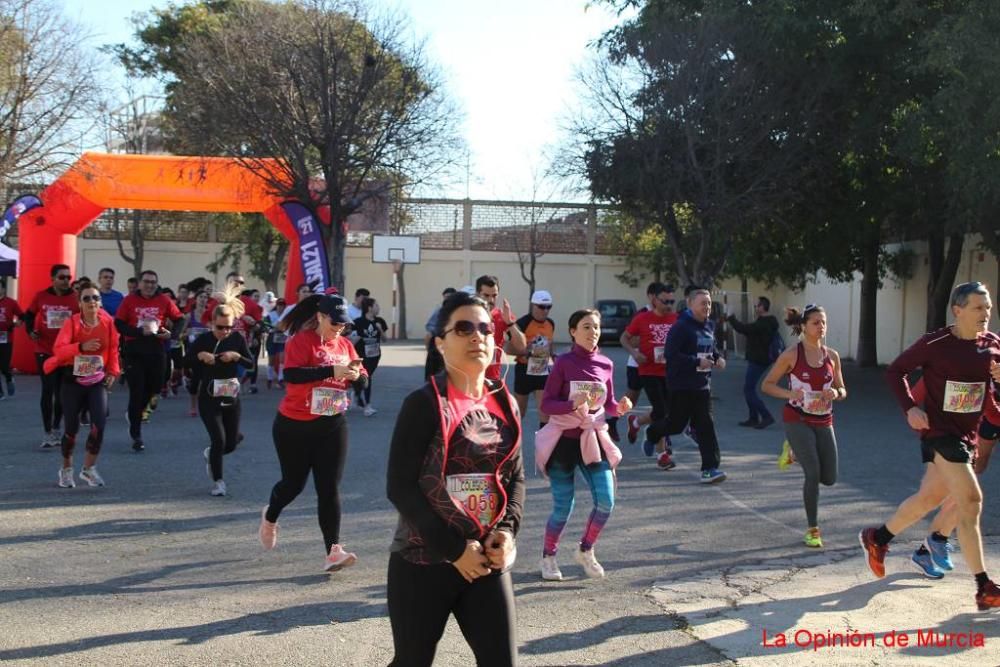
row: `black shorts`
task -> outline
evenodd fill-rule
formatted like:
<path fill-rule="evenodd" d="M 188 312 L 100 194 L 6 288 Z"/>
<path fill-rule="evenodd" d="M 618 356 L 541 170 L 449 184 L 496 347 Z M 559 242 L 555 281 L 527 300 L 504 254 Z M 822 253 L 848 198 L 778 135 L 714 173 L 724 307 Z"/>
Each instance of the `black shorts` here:
<path fill-rule="evenodd" d="M 994 425 L 984 418 L 980 422 L 978 433 L 979 437 L 985 440 L 994 441 L 1000 439 L 1000 426 Z"/>
<path fill-rule="evenodd" d="M 955 436 L 946 435 L 921 439 L 921 446 L 922 462 L 927 463 L 933 463 L 936 453 L 949 462 L 969 464 L 973 461 L 975 449 L 974 445 L 970 444 Z"/>
<path fill-rule="evenodd" d="M 628 390 L 635 392 L 641 391 L 642 387 L 638 367 L 626 366 L 627 382 L 627 386 Z"/>
<path fill-rule="evenodd" d="M 540 391 L 544 390 L 548 375 L 541 376 L 527 375 L 527 364 L 516 363 L 514 367 L 515 374 L 514 385 L 514 393 L 521 395 L 529 395 L 536 391 Z"/>

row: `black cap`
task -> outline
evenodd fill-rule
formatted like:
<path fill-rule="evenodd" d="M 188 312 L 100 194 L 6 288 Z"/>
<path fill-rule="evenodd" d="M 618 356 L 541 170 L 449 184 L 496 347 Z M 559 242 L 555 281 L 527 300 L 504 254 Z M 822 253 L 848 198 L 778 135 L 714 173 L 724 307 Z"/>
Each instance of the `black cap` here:
<path fill-rule="evenodd" d="M 348 305 L 345 299 L 339 295 L 325 295 L 321 297 L 318 306 L 318 312 L 330 316 L 333 323 L 351 324 L 353 322 L 348 313 Z"/>

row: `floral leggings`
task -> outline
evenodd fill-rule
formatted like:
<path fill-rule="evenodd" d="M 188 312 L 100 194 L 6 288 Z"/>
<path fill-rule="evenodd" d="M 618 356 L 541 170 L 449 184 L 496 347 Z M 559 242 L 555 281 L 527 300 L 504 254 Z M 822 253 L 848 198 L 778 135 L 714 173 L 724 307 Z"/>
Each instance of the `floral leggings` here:
<path fill-rule="evenodd" d="M 553 556 L 557 553 L 559 540 L 575 504 L 575 471 L 578 469 L 590 488 L 594 505 L 587 522 L 580 544 L 581 551 L 590 551 L 596 542 L 614 507 L 614 474 L 607 461 L 602 461 L 588 465 L 580 463 L 571 467 L 559 462 L 554 462 L 547 468 L 553 499 L 553 509 L 546 525 L 543 552 L 543 556 Z"/>

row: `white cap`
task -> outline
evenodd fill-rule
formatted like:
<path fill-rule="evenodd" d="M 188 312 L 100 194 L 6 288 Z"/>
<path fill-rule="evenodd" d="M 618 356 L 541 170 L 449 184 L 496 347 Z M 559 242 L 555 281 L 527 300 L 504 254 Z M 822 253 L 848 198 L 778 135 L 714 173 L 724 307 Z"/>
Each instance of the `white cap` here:
<path fill-rule="evenodd" d="M 531 301 L 532 304 L 541 305 L 552 305 L 553 302 L 551 294 L 547 291 L 543 290 L 537 290 L 532 294 Z"/>
<path fill-rule="evenodd" d="M 476 291 L 474 286 L 470 285 L 465 285 L 467 286 L 462 287 L 460 291 L 470 295 L 476 295 Z"/>

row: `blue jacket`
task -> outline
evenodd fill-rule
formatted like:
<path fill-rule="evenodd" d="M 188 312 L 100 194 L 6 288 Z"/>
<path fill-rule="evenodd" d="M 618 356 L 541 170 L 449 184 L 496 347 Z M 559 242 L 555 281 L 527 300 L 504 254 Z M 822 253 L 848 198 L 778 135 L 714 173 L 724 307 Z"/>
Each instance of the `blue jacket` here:
<path fill-rule="evenodd" d="M 668 390 L 706 390 L 710 389 L 711 371 L 699 371 L 699 355 L 714 359 L 718 357 L 714 334 L 714 324 L 710 319 L 703 323 L 696 320 L 688 310 L 684 310 L 670 330 L 665 341 L 664 354 L 666 365 L 666 382 Z"/>

